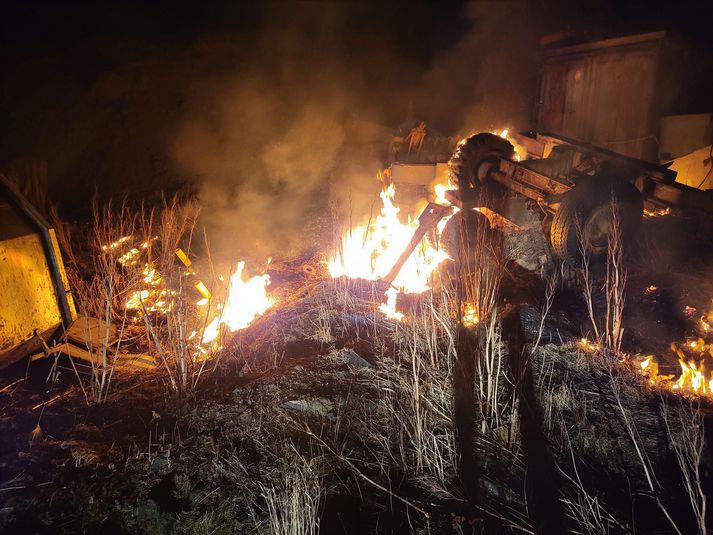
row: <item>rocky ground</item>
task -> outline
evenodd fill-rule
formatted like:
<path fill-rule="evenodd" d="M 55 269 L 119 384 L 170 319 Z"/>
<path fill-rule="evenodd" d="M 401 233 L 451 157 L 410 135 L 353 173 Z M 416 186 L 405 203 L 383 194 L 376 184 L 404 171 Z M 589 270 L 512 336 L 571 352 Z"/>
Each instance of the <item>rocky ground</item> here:
<path fill-rule="evenodd" d="M 402 298 L 398 307 L 407 314 L 402 322 L 387 321 L 377 309 L 385 288 L 380 282 L 330 280 L 320 269 L 305 269 L 301 262 L 271 267 L 280 305 L 234 336 L 193 390 L 175 397 L 162 371 L 116 377 L 105 404 L 87 406 L 68 361 L 60 360 L 60 377 L 50 377 L 52 360 L 19 363 L 3 373 L 0 385 L 0 525 L 6 533 L 498 533 L 503 532 L 643 533 L 700 532 L 710 489 L 709 404 L 706 397 L 685 396 L 650 381 L 638 370 L 642 355 L 650 352 L 675 369 L 675 355 L 665 353 L 667 343 L 695 334 L 694 317 L 672 320 L 683 307 L 706 307 L 705 262 L 668 254 L 680 271 L 647 269 L 641 255 L 631 260 L 625 354 L 616 358 L 580 341 L 588 322 L 579 287 L 559 286 L 547 311 L 546 282 L 513 263 L 505 267 L 495 320 L 467 329 L 458 326 L 453 283 L 446 278 L 435 293 Z M 471 386 L 463 380 L 464 362 L 473 363 Z M 464 429 L 461 405 L 463 398 L 472 400 Z"/>

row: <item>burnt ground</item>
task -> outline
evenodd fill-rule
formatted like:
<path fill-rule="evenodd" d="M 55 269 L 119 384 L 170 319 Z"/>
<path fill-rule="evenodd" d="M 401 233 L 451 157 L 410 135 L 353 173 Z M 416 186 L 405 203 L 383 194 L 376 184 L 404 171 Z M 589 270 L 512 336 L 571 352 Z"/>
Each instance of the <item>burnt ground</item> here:
<path fill-rule="evenodd" d="M 698 240 L 671 239 L 681 221 L 647 220 L 643 238 L 630 259 L 625 339 L 628 358 L 614 359 L 582 348 L 576 341 L 591 330 L 577 285 L 560 288 L 543 325 L 539 346 L 530 351 L 540 329 L 545 282 L 511 263 L 501 285 L 500 328 L 493 338 L 482 325 L 465 334 L 450 320 L 454 294 L 447 283 L 436 293 L 399 301 L 407 316 L 401 324 L 388 321 L 375 309 L 384 288 L 377 283 L 328 280 L 325 274 L 275 265 L 275 284 L 282 303 L 235 337 L 194 391 L 179 397 L 172 395 L 162 372 L 116 376 L 105 405 L 86 405 L 69 362 L 61 360 L 59 379 L 48 382 L 52 361 L 22 362 L 3 372 L 0 393 L 0 528 L 7 533 L 310 533 L 318 521 L 321 533 L 484 533 L 511 532 L 644 533 L 697 532 L 696 518 L 683 473 L 700 477 L 701 491 L 710 496 L 710 448 L 709 401 L 650 385 L 638 371 L 637 354 L 656 354 L 663 366 L 677 367 L 669 343 L 699 335 L 696 322 L 713 296 L 707 250 Z M 454 410 L 457 359 L 463 352 L 455 334 L 470 337 L 475 379 L 471 447 L 474 464 L 465 482 Z M 698 462 L 684 461 L 689 454 L 704 436 Z"/>

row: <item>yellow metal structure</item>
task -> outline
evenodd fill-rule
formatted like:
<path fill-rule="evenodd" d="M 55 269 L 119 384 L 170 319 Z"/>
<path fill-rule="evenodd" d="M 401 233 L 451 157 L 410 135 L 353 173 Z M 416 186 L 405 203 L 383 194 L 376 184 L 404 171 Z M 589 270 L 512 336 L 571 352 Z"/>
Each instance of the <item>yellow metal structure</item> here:
<path fill-rule="evenodd" d="M 76 314 L 69 290 L 66 275 L 54 232 L 42 217 L 13 187 L 5 178 L 0 175 L 0 369 L 42 346 L 41 337 L 46 338 L 62 325 L 71 323 Z"/>

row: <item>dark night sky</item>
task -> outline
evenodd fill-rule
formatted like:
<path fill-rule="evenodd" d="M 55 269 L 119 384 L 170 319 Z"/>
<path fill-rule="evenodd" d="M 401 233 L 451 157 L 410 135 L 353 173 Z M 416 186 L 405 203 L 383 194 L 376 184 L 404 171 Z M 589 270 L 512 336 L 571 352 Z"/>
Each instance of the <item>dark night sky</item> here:
<path fill-rule="evenodd" d="M 416 0 L 368 1 L 247 1 L 180 2 L 161 0 L 141 1 L 33 0 L 4 0 L 0 13 L 0 35 L 3 58 L 7 65 L 35 54 L 53 53 L 93 44 L 133 40 L 135 44 L 159 40 L 178 41 L 190 39 L 202 33 L 216 31 L 258 32 L 265 23 L 265 3 L 288 14 L 316 4 L 319 10 L 349 12 L 351 29 L 364 36 L 409 44 L 404 52 L 425 63 L 442 50 L 452 45 L 468 27 L 463 15 L 464 0 L 430 2 Z M 513 11 L 537 24 L 546 32 L 566 30 L 591 38 L 653 30 L 667 30 L 671 36 L 690 47 L 690 52 L 696 56 L 713 53 L 713 3 L 696 0 L 669 1 L 665 0 L 539 0 L 512 2 L 518 7 Z"/>
<path fill-rule="evenodd" d="M 170 1 L 5 0 L 0 9 L 0 37 L 3 72 L 10 74 L 30 58 L 48 55 L 68 69 L 90 78 L 97 72 L 111 67 L 112 63 L 141 58 L 143 51 L 155 43 L 183 43 L 212 32 L 258 33 L 268 24 L 274 24 L 274 14 L 283 13 L 282 24 L 301 28 L 305 33 L 329 32 L 329 18 L 323 18 L 316 29 L 297 14 L 314 10 L 336 18 L 347 17 L 346 28 L 362 39 L 394 46 L 403 57 L 426 70 L 434 58 L 455 45 L 464 33 L 473 30 L 463 14 L 467 2 L 460 0 L 432 2 L 415 0 L 371 1 L 247 1 L 180 2 Z M 680 47 L 682 62 L 691 79 L 689 98 L 677 103 L 675 112 L 703 111 L 710 108 L 709 95 L 713 90 L 713 2 L 653 0 L 539 0 L 511 2 L 513 16 L 531 24 L 539 34 L 561 31 L 569 32 L 581 39 L 594 39 L 642 31 L 666 30 L 674 43 Z M 475 4 L 495 6 L 503 2 L 475 0 Z M 345 29 L 343 21 L 335 21 L 334 28 Z"/>
<path fill-rule="evenodd" d="M 0 171 L 19 161 L 38 159 L 49 162 L 50 181 L 73 193 L 92 188 L 88 176 L 101 183 L 122 182 L 121 174 L 143 177 L 148 169 L 155 174 L 175 172 L 168 164 L 155 163 L 170 156 L 150 153 L 148 146 L 173 143 L 169 136 L 180 127 L 183 113 L 201 114 L 215 91 L 203 86 L 232 70 L 235 77 L 281 85 L 286 110 L 309 99 L 310 91 L 327 101 L 339 93 L 347 93 L 346 102 L 329 104 L 341 114 L 358 114 L 391 127 L 404 119 L 408 100 L 415 102 L 417 114 L 442 132 L 451 133 L 463 126 L 454 115 L 471 100 L 483 108 L 510 107 L 506 120 L 526 128 L 536 81 L 539 36 L 562 30 L 578 39 L 590 40 L 647 31 L 666 30 L 678 54 L 674 71 L 678 90 L 666 113 L 710 112 L 713 108 L 713 2 L 634 0 L 604 0 L 474 1 L 371 1 L 171 2 L 159 0 L 129 2 L 5 0 L 0 8 L 0 123 Z M 131 86 L 107 97 L 107 83 Z M 220 44 L 228 36 L 231 49 Z M 486 75 L 490 85 L 481 83 Z"/>

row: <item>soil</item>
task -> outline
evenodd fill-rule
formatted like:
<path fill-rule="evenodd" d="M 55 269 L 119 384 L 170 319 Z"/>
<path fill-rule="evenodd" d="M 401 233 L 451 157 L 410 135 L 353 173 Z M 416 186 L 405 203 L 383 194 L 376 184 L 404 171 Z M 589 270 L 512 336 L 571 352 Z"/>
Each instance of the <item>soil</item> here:
<path fill-rule="evenodd" d="M 662 511 L 666 510 L 683 533 L 697 529 L 673 443 L 700 426 L 691 424 L 694 413 L 708 423 L 711 407 L 706 397 L 688 397 L 649 384 L 637 369 L 637 354 L 657 354 L 662 368 L 678 366 L 669 344 L 697 334 L 696 321 L 713 296 L 707 261 L 700 242 L 661 241 L 680 221 L 646 221 L 640 248 L 632 252 L 627 290 L 625 357 L 617 359 L 582 349 L 577 340 L 590 329 L 578 286 L 561 287 L 543 323 L 544 280 L 515 263 L 509 263 L 501 287 L 501 335 L 497 338 L 496 411 L 491 413 L 476 389 L 471 440 L 474 481 L 463 481 L 456 438 L 462 433 L 453 417 L 455 359 L 458 351 L 452 339 L 456 326 L 423 328 L 432 311 L 449 311 L 447 283 L 436 293 L 401 298 L 398 307 L 408 313 L 403 323 L 387 321 L 375 308 L 386 288 L 380 282 L 329 280 L 321 268 L 304 270 L 300 262 L 273 265 L 273 285 L 282 303 L 233 338 L 193 391 L 174 396 L 162 371 L 114 377 L 106 404 L 87 405 L 70 362 L 62 356 L 53 375 L 54 360 L 22 361 L 3 372 L 0 384 L 0 528 L 7 533 L 260 533 L 277 530 L 275 522 L 295 528 L 313 513 L 322 533 L 491 533 L 524 531 L 668 533 L 671 526 Z M 702 489 L 709 496 L 711 459 L 707 425 L 699 467 Z M 479 352 L 488 338 L 483 325 L 468 333 Z M 476 360 L 476 387 L 488 375 Z M 289 500 L 300 505 L 299 519 L 289 516 Z M 648 482 L 647 469 L 656 477 L 653 488 Z"/>

